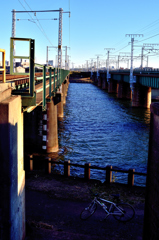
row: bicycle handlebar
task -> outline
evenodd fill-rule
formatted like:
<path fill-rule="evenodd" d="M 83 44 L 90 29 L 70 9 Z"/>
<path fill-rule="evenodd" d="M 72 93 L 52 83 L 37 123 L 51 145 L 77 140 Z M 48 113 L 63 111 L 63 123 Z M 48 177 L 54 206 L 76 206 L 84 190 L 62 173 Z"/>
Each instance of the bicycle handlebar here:
<path fill-rule="evenodd" d="M 119 200 L 120 196 L 120 194 L 113 194 L 111 195 L 115 200 Z M 98 193 L 94 193 L 90 188 L 88 188 L 91 194 L 97 197 L 99 197 L 99 194 Z M 103 192 L 101 195 L 104 194 Z"/>

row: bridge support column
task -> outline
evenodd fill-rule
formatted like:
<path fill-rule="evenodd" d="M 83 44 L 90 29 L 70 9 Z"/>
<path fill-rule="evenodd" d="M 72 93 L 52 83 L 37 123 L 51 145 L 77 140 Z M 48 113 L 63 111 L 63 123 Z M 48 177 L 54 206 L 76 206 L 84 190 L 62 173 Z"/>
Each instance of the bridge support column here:
<path fill-rule="evenodd" d="M 159 239 L 159 206 L 158 202 L 159 194 L 159 103 L 152 103 L 150 108 L 151 112 L 150 130 L 149 141 L 149 151 L 148 160 L 147 171 L 146 192 L 145 204 L 144 223 L 143 240 L 155 239 Z"/>
<path fill-rule="evenodd" d="M 59 118 L 63 118 L 63 89 L 62 91 L 63 85 L 61 85 L 60 90 L 59 88 L 58 94 L 60 94 L 61 101 L 57 104 L 57 117 Z"/>
<path fill-rule="evenodd" d="M 102 87 L 102 80 L 100 75 L 98 78 L 98 85 L 96 86 L 101 87 Z"/>
<path fill-rule="evenodd" d="M 23 113 L 21 113 L 21 96 L 11 96 L 11 88 L 6 87 L 5 91 L 1 90 L 1 83 L 0 85 L 0 213 L 0 219 L 1 217 L 0 226 L 0 238 L 9 240 L 14 239 L 22 240 L 25 239 L 25 174 L 23 164 Z M 2 88 L 5 86 L 3 84 Z"/>
<path fill-rule="evenodd" d="M 59 148 L 58 145 L 58 135 L 57 118 L 57 106 L 54 101 L 54 99 L 47 103 L 47 143 L 46 150 L 47 148 L 47 153 L 56 152 L 57 152 Z"/>
<path fill-rule="evenodd" d="M 92 79 L 92 80 L 94 83 L 94 85 L 98 85 L 97 76 L 96 77 L 96 72 L 93 72 Z"/>
<path fill-rule="evenodd" d="M 132 106 L 135 107 L 139 107 L 150 108 L 151 100 L 151 87 L 142 86 L 136 83 L 134 85 L 133 83 L 132 94 Z"/>
<path fill-rule="evenodd" d="M 119 81 L 118 92 L 118 93 L 117 97 L 121 99 L 132 99 L 132 92 L 130 88 L 130 84 L 125 82 Z"/>
<path fill-rule="evenodd" d="M 67 103 L 66 102 L 66 95 L 67 97 L 66 88 L 66 84 L 62 84 L 62 88 L 63 96 L 63 104 Z"/>
<path fill-rule="evenodd" d="M 43 122 L 43 115 L 42 108 L 41 106 L 37 106 L 31 113 L 24 112 L 24 146 L 25 150 L 41 151 L 42 141 Z M 46 147 L 46 144 L 45 145 Z"/>
<path fill-rule="evenodd" d="M 102 89 L 104 90 L 108 89 L 108 83 L 106 78 L 103 78 L 102 85 Z"/>
<path fill-rule="evenodd" d="M 118 85 L 117 81 L 115 81 L 111 79 L 108 81 L 108 93 L 117 93 L 118 91 Z"/>
<path fill-rule="evenodd" d="M 69 76 L 67 76 L 66 79 L 66 97 L 67 95 L 69 84 Z"/>

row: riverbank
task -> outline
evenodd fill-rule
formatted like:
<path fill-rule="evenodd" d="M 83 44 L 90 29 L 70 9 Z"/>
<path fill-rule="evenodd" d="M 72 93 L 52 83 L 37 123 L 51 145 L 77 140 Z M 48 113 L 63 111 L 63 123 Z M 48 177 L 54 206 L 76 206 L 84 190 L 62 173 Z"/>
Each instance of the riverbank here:
<path fill-rule="evenodd" d="M 27 231 L 27 235 L 26 240 L 35 239 L 33 240 L 40 239 L 76 239 L 74 240 L 82 239 L 86 240 L 93 239 L 142 239 L 143 220 L 144 212 L 144 206 L 145 188 L 135 186 L 130 188 L 126 185 L 114 183 L 106 185 L 96 180 L 90 180 L 86 182 L 83 179 L 70 177 L 66 178 L 60 175 L 48 175 L 38 172 L 32 172 L 30 173 L 26 173 L 26 209 Z M 89 220 L 85 221 L 80 220 L 80 213 L 85 206 L 90 202 L 91 198 L 89 188 L 95 192 L 104 193 L 103 196 L 107 199 L 112 199 L 110 194 L 119 193 L 122 200 L 128 202 L 134 206 L 136 213 L 136 215 L 134 219 L 126 224 L 120 223 L 111 217 L 101 223 L 102 212 L 99 209 Z"/>
<path fill-rule="evenodd" d="M 71 83 L 93 83 L 93 81 L 89 78 L 91 77 L 83 78 L 71 78 L 70 76 L 69 81 Z"/>

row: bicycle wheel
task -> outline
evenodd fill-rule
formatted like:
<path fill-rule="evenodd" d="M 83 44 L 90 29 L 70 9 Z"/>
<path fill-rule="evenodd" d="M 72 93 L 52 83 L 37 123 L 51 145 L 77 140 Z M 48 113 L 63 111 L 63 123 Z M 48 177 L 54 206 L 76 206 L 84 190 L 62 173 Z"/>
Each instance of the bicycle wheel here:
<path fill-rule="evenodd" d="M 124 222 L 130 221 L 134 216 L 135 215 L 135 211 L 133 207 L 130 205 L 126 203 L 120 203 L 116 205 L 117 207 L 116 209 L 116 206 L 113 212 L 114 213 L 113 215 L 116 220 Z M 120 210 L 117 209 L 119 208 Z"/>
<path fill-rule="evenodd" d="M 96 211 L 97 207 L 97 204 L 94 202 L 93 201 L 90 205 L 81 212 L 80 217 L 82 220 L 86 220 L 87 219 L 92 215 L 94 215 L 92 214 Z"/>

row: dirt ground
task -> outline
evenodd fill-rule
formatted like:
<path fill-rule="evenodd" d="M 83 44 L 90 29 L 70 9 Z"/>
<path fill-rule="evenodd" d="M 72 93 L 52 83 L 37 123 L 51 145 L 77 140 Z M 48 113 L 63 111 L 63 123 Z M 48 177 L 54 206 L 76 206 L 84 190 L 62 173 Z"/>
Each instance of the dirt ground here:
<path fill-rule="evenodd" d="M 144 212 L 145 188 L 136 186 L 129 188 L 127 185 L 114 183 L 107 185 L 96 180 L 90 180 L 86 182 L 82 179 L 73 177 L 65 178 L 60 175 L 48 175 L 38 172 L 26 173 L 26 224 L 26 240 L 37 239 L 44 239 L 48 240 L 55 239 L 59 240 L 62 239 L 69 239 L 76 240 L 80 239 L 89 240 L 110 239 L 115 240 L 120 239 L 127 240 L 132 239 L 141 240 L 142 238 Z M 133 205 L 135 209 L 135 217 L 130 222 L 124 223 L 120 223 L 111 216 L 104 220 L 102 209 L 98 208 L 94 215 L 86 221 L 82 221 L 80 218 L 80 213 L 88 204 L 91 201 L 92 197 L 90 193 L 89 188 L 94 192 L 103 193 L 102 197 L 112 201 L 112 194 L 116 194 L 119 193 L 121 201 L 127 202 Z"/>

